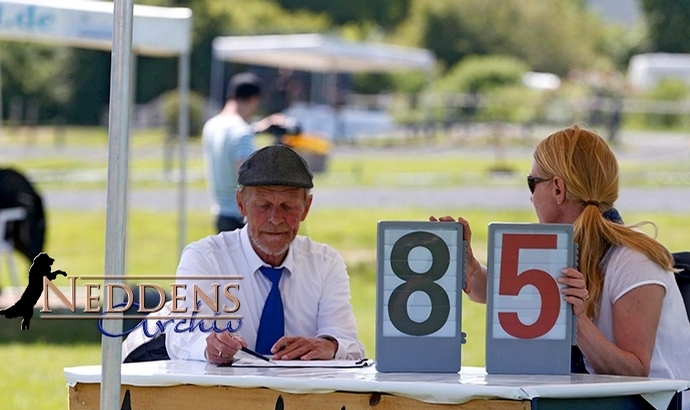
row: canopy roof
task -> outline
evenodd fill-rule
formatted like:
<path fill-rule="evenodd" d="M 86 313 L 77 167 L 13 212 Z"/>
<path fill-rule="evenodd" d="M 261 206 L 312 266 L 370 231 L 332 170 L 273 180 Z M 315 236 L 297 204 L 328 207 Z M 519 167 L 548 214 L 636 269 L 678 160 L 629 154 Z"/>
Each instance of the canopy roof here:
<path fill-rule="evenodd" d="M 690 85 L 690 54 L 674 53 L 649 53 L 635 55 L 630 59 L 627 76 L 632 86 L 641 89 L 651 89 L 661 81 L 668 78 L 680 80 Z"/>
<path fill-rule="evenodd" d="M 433 69 L 435 59 L 431 51 L 379 43 L 365 43 L 351 42 L 320 34 L 298 34 L 288 35 L 238 36 L 216 37 L 213 42 L 213 56 L 220 60 L 247 64 L 291 69 L 315 72 L 380 72 L 415 69 L 420 70 L 429 70 Z"/>
<path fill-rule="evenodd" d="M 0 0 L 0 39 L 4 39 L 56 44 L 77 47 L 110 50 L 113 42 L 113 19 L 114 3 L 107 1 L 75 0 Z M 191 25 L 192 11 L 187 8 L 174 8 L 134 5 L 133 16 L 132 50 L 138 54 L 154 56 L 169 56 L 178 55 L 189 51 L 191 47 Z"/>

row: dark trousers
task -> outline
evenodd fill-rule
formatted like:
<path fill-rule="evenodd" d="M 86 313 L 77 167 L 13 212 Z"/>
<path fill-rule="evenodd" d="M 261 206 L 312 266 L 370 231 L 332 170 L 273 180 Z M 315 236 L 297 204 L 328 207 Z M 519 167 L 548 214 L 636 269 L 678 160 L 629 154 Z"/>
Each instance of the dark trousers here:
<path fill-rule="evenodd" d="M 160 334 L 155 338 L 141 345 L 131 352 L 123 361 L 124 363 L 153 361 L 160 360 L 170 360 L 165 344 L 165 334 Z"/>
<path fill-rule="evenodd" d="M 225 231 L 230 231 L 241 228 L 245 225 L 244 218 L 242 217 L 228 216 L 218 215 L 216 221 L 216 226 L 218 233 Z"/>

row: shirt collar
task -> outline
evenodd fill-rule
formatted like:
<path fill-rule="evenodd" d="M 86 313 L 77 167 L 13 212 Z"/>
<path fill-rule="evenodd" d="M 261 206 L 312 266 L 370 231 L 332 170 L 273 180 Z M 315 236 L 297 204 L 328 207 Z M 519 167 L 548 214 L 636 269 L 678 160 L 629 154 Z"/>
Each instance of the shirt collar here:
<path fill-rule="evenodd" d="M 257 272 L 261 266 L 270 266 L 260 258 L 252 246 L 248 233 L 248 227 L 246 224 L 240 231 L 240 241 L 242 249 L 248 265 L 252 272 Z M 294 264 L 293 252 L 292 251 L 293 244 L 291 244 L 285 259 L 279 267 L 285 268 L 284 272 L 292 272 Z"/>

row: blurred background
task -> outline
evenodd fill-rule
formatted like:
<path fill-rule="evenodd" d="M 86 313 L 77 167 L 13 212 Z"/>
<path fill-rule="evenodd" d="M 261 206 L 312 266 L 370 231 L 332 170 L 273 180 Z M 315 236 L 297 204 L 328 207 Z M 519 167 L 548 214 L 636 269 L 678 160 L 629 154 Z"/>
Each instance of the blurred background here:
<path fill-rule="evenodd" d="M 262 108 L 263 114 L 285 110 L 341 110 L 344 127 L 331 127 L 329 138 L 351 142 L 374 137 L 403 138 L 422 133 L 428 138 L 439 131 L 452 132 L 462 123 L 497 121 L 526 126 L 533 124 L 562 124 L 585 120 L 615 142 L 619 127 L 672 128 L 687 126 L 687 102 L 690 61 L 681 54 L 689 52 L 690 11 L 685 3 L 669 0 L 559 0 L 546 3 L 534 1 L 406 0 L 382 0 L 372 3 L 361 0 L 346 5 L 324 0 L 259 0 L 249 3 L 237 0 L 142 0 L 135 3 L 171 7 L 187 7 L 192 10 L 191 133 L 198 136 L 203 121 L 223 99 L 212 79 L 212 43 L 215 37 L 271 34 L 322 33 L 345 40 L 384 43 L 426 49 L 436 58 L 432 70 L 397 73 L 349 73 L 349 67 L 342 67 L 342 73 L 322 73 L 225 63 L 224 79 L 247 68 L 262 76 L 267 91 Z M 8 127 L 65 126 L 106 126 L 109 97 L 110 52 L 24 42 L 2 41 L 0 51 L 2 74 L 2 116 Z M 139 56 L 136 60 L 136 92 L 133 125 L 136 129 L 162 127 L 175 131 L 177 59 Z M 6 12 L 2 24 L 14 24 Z"/>

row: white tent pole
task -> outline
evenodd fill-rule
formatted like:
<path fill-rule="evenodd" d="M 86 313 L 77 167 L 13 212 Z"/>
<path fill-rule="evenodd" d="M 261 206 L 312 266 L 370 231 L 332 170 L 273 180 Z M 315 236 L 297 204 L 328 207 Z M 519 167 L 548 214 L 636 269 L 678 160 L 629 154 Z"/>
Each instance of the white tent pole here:
<path fill-rule="evenodd" d="M 225 61 L 222 60 L 216 57 L 214 52 L 212 49 L 211 58 L 210 89 L 209 90 L 209 102 L 207 112 L 207 117 L 211 117 L 215 115 L 223 108 L 224 104 L 223 91 L 224 81 Z"/>
<path fill-rule="evenodd" d="M 179 151 L 180 171 L 178 193 L 178 248 L 180 255 L 186 243 L 186 185 L 187 181 L 186 172 L 186 147 L 189 134 L 189 99 L 190 77 L 190 55 L 188 51 L 179 56 L 178 70 L 179 98 L 178 123 Z"/>
<path fill-rule="evenodd" d="M 114 0 L 111 70 L 109 128 L 109 147 L 106 218 L 105 275 L 115 277 L 104 280 L 105 284 L 119 282 L 117 278 L 125 275 L 126 218 L 126 206 L 130 107 L 131 101 L 131 82 L 130 77 L 132 54 L 133 0 Z M 116 410 L 120 408 L 121 370 L 121 339 L 103 335 L 102 340 L 102 366 L 100 396 L 100 410 Z M 103 328 L 112 334 L 122 333 L 122 320 L 103 320 Z M 113 295 L 112 306 L 122 301 L 122 293 Z M 108 306 L 108 294 L 104 292 L 104 306 Z"/>

